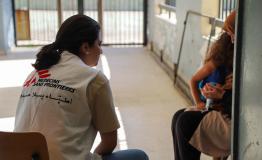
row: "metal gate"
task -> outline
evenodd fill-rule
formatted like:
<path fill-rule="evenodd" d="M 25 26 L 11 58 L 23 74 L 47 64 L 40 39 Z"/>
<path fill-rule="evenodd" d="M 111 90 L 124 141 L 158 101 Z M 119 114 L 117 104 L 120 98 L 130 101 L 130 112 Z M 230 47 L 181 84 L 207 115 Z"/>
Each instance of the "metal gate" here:
<path fill-rule="evenodd" d="M 76 14 L 84 14 L 98 21 L 101 25 L 103 37 L 103 44 L 108 45 L 145 45 L 147 40 L 146 35 L 146 22 L 147 16 L 146 12 L 147 0 L 13 0 L 14 6 L 16 33 L 16 43 L 18 46 L 29 45 L 44 45 L 53 42 L 57 31 L 62 22 L 69 17 Z"/>

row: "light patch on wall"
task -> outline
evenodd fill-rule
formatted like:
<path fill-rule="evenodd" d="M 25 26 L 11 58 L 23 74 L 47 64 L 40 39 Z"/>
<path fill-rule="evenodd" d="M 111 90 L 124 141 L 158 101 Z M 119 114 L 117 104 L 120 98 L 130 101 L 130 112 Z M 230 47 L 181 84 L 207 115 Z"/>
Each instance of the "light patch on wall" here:
<path fill-rule="evenodd" d="M 127 141 L 126 139 L 126 135 L 122 119 L 120 112 L 118 107 L 115 107 L 116 113 L 120 124 L 120 128 L 118 130 L 118 137 L 119 149 L 122 150 L 128 149 Z"/>
<path fill-rule="evenodd" d="M 95 67 L 93 68 L 95 68 L 102 71 L 109 80 L 111 79 L 111 75 L 110 68 L 108 62 L 108 61 L 105 55 L 101 54 L 103 55 L 100 55 L 100 58 L 97 66 Z"/>
<path fill-rule="evenodd" d="M 175 24 L 177 23 L 176 12 L 176 8 L 172 6 L 164 4 L 159 4 L 159 7 L 160 13 L 157 15 L 156 16 L 165 20 L 166 20 L 171 23 Z"/>
<path fill-rule="evenodd" d="M 33 69 L 34 68 L 30 65 L 33 63 L 34 63 L 34 59 L 27 59 L 23 60 L 4 60 L 0 61 L 0 72 L 1 76 L 0 81 L 0 88 L 13 87 L 17 87 L 22 86 L 22 85 L 26 78 Z"/>
<path fill-rule="evenodd" d="M 3 131 L 12 132 L 14 128 L 15 118 L 16 117 L 7 117 L 3 118 L 0 118 L 0 131 Z"/>
<path fill-rule="evenodd" d="M 175 13 L 173 14 L 175 15 L 170 18 L 168 14 L 163 14 L 157 15 L 155 16 L 166 21 L 175 25 L 177 24 L 177 21 Z"/>

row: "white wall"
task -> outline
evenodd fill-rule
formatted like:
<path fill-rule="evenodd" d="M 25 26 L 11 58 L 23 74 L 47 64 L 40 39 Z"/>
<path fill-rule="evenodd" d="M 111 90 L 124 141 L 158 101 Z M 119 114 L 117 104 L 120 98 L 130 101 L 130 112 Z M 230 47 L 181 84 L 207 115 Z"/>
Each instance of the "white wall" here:
<path fill-rule="evenodd" d="M 181 77 L 184 81 L 188 82 L 193 74 L 199 66 L 201 61 L 200 51 L 202 47 L 203 41 L 202 36 L 200 30 L 200 17 L 190 14 L 187 23 L 182 50 L 178 73 L 179 73 Z M 177 35 L 179 35 L 175 38 L 176 40 L 176 48 L 174 52 L 175 53 L 174 58 L 174 62 L 176 62 L 178 54 L 182 36 L 182 34 L 184 26 L 184 22 L 186 15 L 187 10 L 192 10 L 197 12 L 201 12 L 201 0 L 178 0 L 177 3 L 177 22 L 178 20 L 177 27 Z"/>
<path fill-rule="evenodd" d="M 156 54 L 160 55 L 162 51 L 163 54 L 164 52 L 164 58 L 166 63 L 168 63 L 170 67 L 173 67 L 173 60 L 172 62 L 173 56 L 173 52 L 175 49 L 175 41 L 174 37 L 176 37 L 176 25 L 172 22 L 166 20 L 158 16 L 159 12 L 159 9 L 158 4 L 163 3 L 166 1 L 164 0 L 151 0 L 153 1 L 149 1 L 149 6 L 148 11 L 149 9 L 148 18 L 148 30 L 149 32 L 148 37 L 149 41 L 156 52 Z M 169 35 L 171 36 L 166 36 Z"/>
<path fill-rule="evenodd" d="M 15 39 L 14 38 L 14 29 L 12 11 L 12 5 L 10 0 L 1 0 L 0 3 L 0 54 L 4 54 L 13 46 L 14 46 Z"/>
<path fill-rule="evenodd" d="M 176 13 L 176 22 L 173 21 L 171 22 L 160 17 L 158 15 L 159 12 L 153 12 L 159 3 L 165 1 L 154 0 L 149 2 L 149 24 L 148 22 L 149 29 L 149 41 L 155 53 L 160 55 L 162 51 L 164 62 L 170 67 L 174 70 L 174 63 L 177 63 L 177 61 L 180 45 L 187 11 L 190 10 L 198 12 L 204 14 L 212 16 L 217 16 L 218 8 L 218 0 L 215 0 L 211 2 L 206 0 L 177 0 Z M 203 38 L 203 36 L 207 36 L 206 33 L 210 33 L 210 28 L 205 26 L 209 26 L 207 19 L 194 15 L 190 14 L 187 22 L 181 56 L 178 73 L 180 78 L 186 83 L 190 80 L 192 76 L 200 66 L 203 54 L 206 52 L 207 43 L 207 39 Z"/>

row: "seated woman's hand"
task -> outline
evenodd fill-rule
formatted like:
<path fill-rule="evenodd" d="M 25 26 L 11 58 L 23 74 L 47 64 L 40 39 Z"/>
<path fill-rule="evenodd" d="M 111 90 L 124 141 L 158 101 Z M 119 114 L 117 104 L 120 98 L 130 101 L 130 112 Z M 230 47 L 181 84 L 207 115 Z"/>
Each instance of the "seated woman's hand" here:
<path fill-rule="evenodd" d="M 205 97 L 206 98 L 214 99 L 217 100 L 222 99 L 225 92 L 225 91 L 222 85 L 218 84 L 214 86 L 208 83 L 201 89 L 202 96 L 203 94 Z"/>
<path fill-rule="evenodd" d="M 222 87 L 227 90 L 231 90 L 232 88 L 233 77 L 233 73 L 232 73 L 228 75 L 225 80 L 225 85 Z"/>
<path fill-rule="evenodd" d="M 206 109 L 205 108 L 205 103 L 204 102 L 200 102 L 196 104 L 196 108 L 200 110 Z"/>

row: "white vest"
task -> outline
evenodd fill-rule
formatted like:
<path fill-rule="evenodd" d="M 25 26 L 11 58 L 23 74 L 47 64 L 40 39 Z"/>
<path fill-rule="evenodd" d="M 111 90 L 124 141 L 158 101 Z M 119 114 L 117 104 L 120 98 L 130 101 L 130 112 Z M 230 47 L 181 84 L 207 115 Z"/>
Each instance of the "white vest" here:
<path fill-rule="evenodd" d="M 88 104 L 88 98 L 86 92 L 88 84 L 96 77 L 98 71 L 84 64 L 81 59 L 77 56 L 65 51 L 61 55 L 59 63 L 53 66 L 49 70 L 34 71 L 30 74 L 25 83 L 22 92 L 17 108 L 15 124 L 15 131 L 37 131 L 42 133 L 45 137 L 47 141 L 50 159 L 53 160 L 85 160 L 96 159 L 90 152 L 93 143 L 97 132 L 93 127 L 91 123 L 92 116 Z"/>

